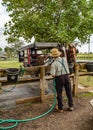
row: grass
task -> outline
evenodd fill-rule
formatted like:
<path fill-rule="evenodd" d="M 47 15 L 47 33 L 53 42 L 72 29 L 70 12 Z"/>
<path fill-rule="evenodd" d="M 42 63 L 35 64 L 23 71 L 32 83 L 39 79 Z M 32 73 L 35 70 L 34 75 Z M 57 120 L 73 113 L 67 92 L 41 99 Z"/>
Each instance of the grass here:
<path fill-rule="evenodd" d="M 79 94 L 78 93 L 77 97 L 93 97 L 93 93 L 87 92 Z"/>
<path fill-rule="evenodd" d="M 93 85 L 93 76 L 88 76 L 90 75 L 86 76 L 80 76 L 79 79 L 79 83 L 85 86 L 86 87 L 92 87 Z"/>
<path fill-rule="evenodd" d="M 77 59 L 80 60 L 93 60 L 93 54 L 79 54 L 81 53 L 77 54 Z"/>
<path fill-rule="evenodd" d="M 93 76 L 88 76 L 90 75 L 86 76 L 80 76 L 79 79 L 79 83 L 85 86 L 86 87 L 92 87 L 93 85 Z M 77 54 L 77 59 L 82 60 L 91 60 L 89 61 L 93 60 L 93 54 L 79 54 L 81 53 Z M 91 58 L 90 59 L 90 57 L 91 57 Z M 84 69 L 83 70 L 84 72 Z M 85 71 L 86 71 L 86 70 L 85 69 Z"/>
<path fill-rule="evenodd" d="M 17 60 L 13 61 L 15 60 L 11 61 L 0 61 L 0 68 L 19 68 L 22 63 L 19 63 Z"/>

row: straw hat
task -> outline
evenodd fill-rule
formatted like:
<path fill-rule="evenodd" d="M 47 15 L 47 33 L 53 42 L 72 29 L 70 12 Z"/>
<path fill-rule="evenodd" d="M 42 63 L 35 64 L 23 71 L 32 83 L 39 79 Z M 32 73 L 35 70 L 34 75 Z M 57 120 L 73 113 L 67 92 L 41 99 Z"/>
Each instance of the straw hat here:
<path fill-rule="evenodd" d="M 57 57 L 61 55 L 61 53 L 57 48 L 53 48 L 51 51 L 51 54 L 49 54 L 53 57 Z"/>

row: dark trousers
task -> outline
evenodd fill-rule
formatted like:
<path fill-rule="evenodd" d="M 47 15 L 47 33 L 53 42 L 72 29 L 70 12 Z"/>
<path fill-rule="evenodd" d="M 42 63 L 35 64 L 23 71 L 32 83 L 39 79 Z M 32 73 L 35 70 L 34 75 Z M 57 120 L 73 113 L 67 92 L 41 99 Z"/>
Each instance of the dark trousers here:
<path fill-rule="evenodd" d="M 73 107 L 73 99 L 71 89 L 71 83 L 69 75 L 66 74 L 66 75 L 57 76 L 55 79 L 56 84 L 55 89 L 56 87 L 57 97 L 58 105 L 58 109 L 62 110 L 63 108 L 62 96 L 63 86 L 65 88 L 67 99 L 68 97 L 68 105 L 69 107 Z"/>

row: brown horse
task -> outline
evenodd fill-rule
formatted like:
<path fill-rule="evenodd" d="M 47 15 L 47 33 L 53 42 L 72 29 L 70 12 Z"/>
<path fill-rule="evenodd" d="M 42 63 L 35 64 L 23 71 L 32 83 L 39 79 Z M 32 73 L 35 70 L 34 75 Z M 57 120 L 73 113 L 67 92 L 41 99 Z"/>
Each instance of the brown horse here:
<path fill-rule="evenodd" d="M 61 57 L 65 57 L 64 56 L 67 58 L 67 62 L 70 63 L 75 63 L 76 61 L 77 51 L 78 53 L 76 46 L 72 44 L 70 44 L 66 46 L 62 44 L 63 45 L 59 45 L 58 47 L 59 51 L 61 51 L 62 52 Z M 37 60 L 37 65 L 47 65 L 45 64 L 50 65 L 52 63 L 53 59 L 48 55 L 40 55 L 39 57 L 38 55 L 36 62 Z"/>
<path fill-rule="evenodd" d="M 36 60 L 38 67 L 40 65 L 44 65 L 44 60 L 45 56 L 43 55 L 39 55 Z"/>
<path fill-rule="evenodd" d="M 66 50 L 67 58 L 68 63 L 75 63 L 76 62 L 76 58 L 78 51 L 75 45 L 71 44 L 69 44 Z"/>

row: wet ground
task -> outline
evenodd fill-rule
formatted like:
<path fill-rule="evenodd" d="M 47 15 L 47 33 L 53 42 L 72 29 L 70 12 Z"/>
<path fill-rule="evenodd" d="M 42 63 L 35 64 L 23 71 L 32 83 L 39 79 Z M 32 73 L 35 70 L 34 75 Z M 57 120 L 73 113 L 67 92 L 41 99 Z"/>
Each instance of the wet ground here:
<path fill-rule="evenodd" d="M 16 100 L 24 98 L 28 98 L 40 96 L 40 89 L 39 85 L 40 86 L 39 82 L 34 82 L 32 83 L 26 83 L 18 85 L 19 84 L 15 85 L 17 86 L 13 85 L 4 86 L 3 89 L 8 90 L 12 90 L 10 91 L 1 93 L 0 96 L 0 109 L 4 108 L 3 109 L 15 107 L 16 105 Z M 52 93 L 53 93 L 53 82 L 54 81 L 50 80 L 48 81 L 46 86 L 49 86 L 45 88 L 45 93 L 46 95 Z M 78 90 L 79 93 L 84 92 L 93 92 L 93 87 L 86 88 L 80 84 L 79 83 Z M 11 88 L 14 87 L 14 89 Z"/>
<path fill-rule="evenodd" d="M 14 107 L 16 105 L 15 102 L 17 99 L 26 98 L 31 97 L 40 96 L 40 90 L 39 85 L 40 87 L 39 82 L 34 82 L 36 83 L 25 83 L 20 85 L 16 85 L 16 87 L 15 85 L 11 85 L 5 86 L 3 88 L 5 91 L 1 94 L 0 95 L 0 108 L 7 108 Z M 45 88 L 45 94 L 53 93 L 53 83 L 51 79 L 49 82 L 48 80 L 48 88 L 49 89 Z M 12 90 L 7 92 L 6 92 L 7 90 Z M 14 86 L 14 89 L 11 88 L 13 88 Z"/>

